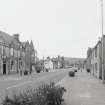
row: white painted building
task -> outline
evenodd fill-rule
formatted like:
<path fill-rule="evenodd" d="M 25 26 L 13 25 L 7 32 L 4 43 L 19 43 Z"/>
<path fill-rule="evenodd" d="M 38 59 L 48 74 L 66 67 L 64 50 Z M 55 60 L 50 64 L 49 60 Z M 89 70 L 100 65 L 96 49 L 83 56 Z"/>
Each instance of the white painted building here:
<path fill-rule="evenodd" d="M 53 68 L 53 63 L 51 59 L 47 59 L 44 61 L 44 65 L 45 69 L 52 70 Z"/>

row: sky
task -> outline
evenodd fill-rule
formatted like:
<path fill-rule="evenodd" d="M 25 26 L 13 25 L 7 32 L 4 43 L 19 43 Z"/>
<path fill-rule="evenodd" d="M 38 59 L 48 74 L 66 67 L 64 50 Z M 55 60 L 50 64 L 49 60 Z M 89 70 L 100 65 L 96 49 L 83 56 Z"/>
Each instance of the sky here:
<path fill-rule="evenodd" d="M 59 55 L 68 57 L 72 57 L 85 58 L 88 47 L 94 47 L 97 42 L 101 36 L 101 0 L 0 0 L 0 30 L 5 32 L 11 35 L 18 33 L 20 34 L 20 40 L 23 41 L 29 40 L 30 42 L 32 39 L 35 48 L 38 52 L 39 59 L 40 58 L 49 56 L 54 57 Z M 104 14 L 105 16 L 105 11 Z"/>

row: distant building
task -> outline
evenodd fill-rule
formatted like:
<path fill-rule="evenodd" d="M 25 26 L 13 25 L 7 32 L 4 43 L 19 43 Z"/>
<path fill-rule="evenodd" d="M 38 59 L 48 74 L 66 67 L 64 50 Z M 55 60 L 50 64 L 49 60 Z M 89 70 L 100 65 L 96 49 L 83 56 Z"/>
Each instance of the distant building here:
<path fill-rule="evenodd" d="M 58 61 L 57 56 L 56 58 L 52 58 L 53 64 L 53 69 L 58 69 Z"/>
<path fill-rule="evenodd" d="M 48 56 L 47 58 L 44 62 L 45 71 L 46 69 L 51 70 L 53 69 L 53 63 L 52 58 L 51 60 Z"/>
<path fill-rule="evenodd" d="M 15 34 L 12 36 L 4 32 L 0 31 L 0 74 L 7 74 L 16 73 L 25 72 L 23 71 L 28 70 L 30 73 L 32 69 L 32 65 L 34 65 L 35 61 L 34 62 L 35 56 L 35 52 L 34 47 L 32 42 L 32 40 L 30 44 L 28 41 L 24 42 L 20 42 L 19 38 L 19 34 Z"/>
<path fill-rule="evenodd" d="M 65 68 L 65 62 L 64 57 L 60 56 L 58 56 L 58 69 Z"/>
<path fill-rule="evenodd" d="M 64 57 L 59 56 L 55 58 L 52 58 L 53 64 L 53 69 L 58 69 L 65 68 L 65 64 Z"/>
<path fill-rule="evenodd" d="M 85 66 L 86 70 L 90 70 L 88 71 L 92 72 L 91 69 L 91 62 L 92 54 L 91 56 L 92 52 L 93 49 L 92 48 L 88 48 L 86 61 Z"/>

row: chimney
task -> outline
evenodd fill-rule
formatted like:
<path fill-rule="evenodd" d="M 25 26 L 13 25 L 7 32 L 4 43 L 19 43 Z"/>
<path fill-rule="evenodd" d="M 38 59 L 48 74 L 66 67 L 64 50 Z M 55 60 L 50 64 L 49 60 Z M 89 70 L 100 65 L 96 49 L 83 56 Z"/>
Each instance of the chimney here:
<path fill-rule="evenodd" d="M 15 34 L 13 35 L 14 39 L 16 39 L 18 42 L 19 40 L 19 34 Z"/>

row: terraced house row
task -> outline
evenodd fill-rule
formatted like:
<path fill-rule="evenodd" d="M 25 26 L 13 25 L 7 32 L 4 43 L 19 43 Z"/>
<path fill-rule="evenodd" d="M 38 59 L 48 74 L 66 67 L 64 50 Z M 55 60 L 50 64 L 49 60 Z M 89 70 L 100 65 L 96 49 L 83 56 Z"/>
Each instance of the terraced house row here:
<path fill-rule="evenodd" d="M 34 69 L 35 62 L 36 52 L 37 52 L 34 48 L 34 46 L 32 40 L 29 44 L 29 41 L 21 42 L 19 39 L 19 34 L 10 35 L 4 32 L 0 31 L 0 75 L 8 74 L 17 73 L 23 73 L 24 71 L 28 71 L 30 74 L 35 68 Z"/>
<path fill-rule="evenodd" d="M 91 74 L 97 78 L 105 80 L 105 34 L 97 43 L 93 48 L 90 48 L 89 46 L 87 53 L 87 58 L 85 63 L 86 69 L 90 71 Z M 103 70 L 102 68 L 103 66 Z"/>

